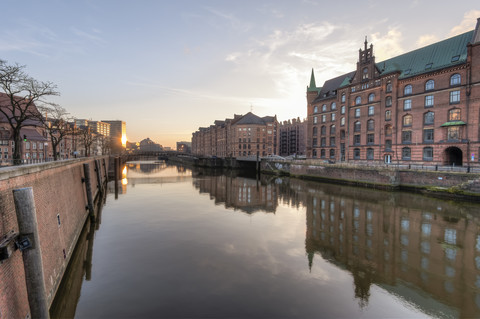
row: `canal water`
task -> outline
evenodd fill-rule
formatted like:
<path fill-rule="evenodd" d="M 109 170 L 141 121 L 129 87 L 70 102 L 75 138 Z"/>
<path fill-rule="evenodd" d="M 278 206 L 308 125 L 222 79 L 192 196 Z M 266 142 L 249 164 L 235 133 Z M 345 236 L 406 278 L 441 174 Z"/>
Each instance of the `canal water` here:
<path fill-rule="evenodd" d="M 253 177 L 230 172 L 224 173 L 191 169 L 159 163 L 136 162 L 125 166 L 118 196 L 111 190 L 95 224 L 87 224 L 50 312 L 54 318 L 360 318 L 424 318 L 480 317 L 480 208 L 479 204 L 440 200 L 409 193 L 389 192 L 269 176 Z"/>

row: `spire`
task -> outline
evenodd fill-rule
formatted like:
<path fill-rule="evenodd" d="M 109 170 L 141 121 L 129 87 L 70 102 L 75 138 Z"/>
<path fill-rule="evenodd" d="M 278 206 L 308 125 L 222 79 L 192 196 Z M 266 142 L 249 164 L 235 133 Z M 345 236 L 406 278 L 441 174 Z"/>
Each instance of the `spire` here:
<path fill-rule="evenodd" d="M 316 88 L 316 84 L 314 74 L 314 69 L 312 68 L 310 83 L 310 84 L 309 88 L 311 89 Z"/>
<path fill-rule="evenodd" d="M 480 42 L 480 17 L 479 19 L 478 17 L 477 22 L 474 32 L 472 40 L 472 44 L 475 44 Z"/>

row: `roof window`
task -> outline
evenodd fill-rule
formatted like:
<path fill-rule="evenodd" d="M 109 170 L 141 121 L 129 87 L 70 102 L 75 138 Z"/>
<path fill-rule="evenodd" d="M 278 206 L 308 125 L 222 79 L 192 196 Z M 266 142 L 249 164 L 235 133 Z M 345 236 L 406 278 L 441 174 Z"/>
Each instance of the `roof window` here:
<path fill-rule="evenodd" d="M 411 70 L 412 69 L 408 69 L 404 71 L 404 75 L 406 75 L 410 74 Z"/>
<path fill-rule="evenodd" d="M 431 69 L 433 64 L 434 63 L 429 63 L 425 65 L 425 70 Z"/>
<path fill-rule="evenodd" d="M 452 63 L 455 62 L 459 61 L 460 55 L 456 55 L 452 57 L 451 61 Z"/>

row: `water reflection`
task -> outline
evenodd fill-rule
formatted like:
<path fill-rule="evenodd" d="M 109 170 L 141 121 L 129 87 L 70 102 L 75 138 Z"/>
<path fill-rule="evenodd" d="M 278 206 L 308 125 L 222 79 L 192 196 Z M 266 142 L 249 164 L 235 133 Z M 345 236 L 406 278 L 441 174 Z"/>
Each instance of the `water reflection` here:
<path fill-rule="evenodd" d="M 96 278 L 84 294 L 80 317 L 89 317 L 95 308 L 106 317 L 116 314 L 125 316 L 142 314 L 152 317 L 238 316 L 275 317 L 382 317 L 389 316 L 480 317 L 480 208 L 479 204 L 444 201 L 408 193 L 395 193 L 269 176 L 258 178 L 227 172 L 189 169 L 162 163 L 129 163 L 126 167 L 126 183 L 122 187 L 122 204 L 117 202 L 96 242 L 98 252 L 93 262 Z M 106 310 L 102 298 L 115 301 L 115 309 Z M 77 296 L 68 305 L 76 305 Z M 75 314 L 75 309 L 62 313 Z M 246 219 L 254 220 L 254 225 L 249 224 Z M 245 214 L 231 214 L 232 210 Z"/>

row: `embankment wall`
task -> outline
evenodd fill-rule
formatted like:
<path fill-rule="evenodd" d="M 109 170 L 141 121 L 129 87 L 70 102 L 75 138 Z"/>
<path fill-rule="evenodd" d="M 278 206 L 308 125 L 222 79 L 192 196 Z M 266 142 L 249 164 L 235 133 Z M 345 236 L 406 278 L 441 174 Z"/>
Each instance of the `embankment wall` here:
<path fill-rule="evenodd" d="M 52 302 L 86 219 L 89 214 L 84 180 L 85 174 L 89 174 L 94 198 L 98 195 L 107 179 L 109 161 L 107 157 L 91 158 L 5 168 L 0 169 L 0 238 L 11 232 L 18 232 L 18 226 L 13 195 L 13 189 L 31 187 L 33 191 L 38 224 L 39 248 L 41 250 L 47 300 L 49 307 Z M 21 250 L 15 250 L 10 257 L 0 262 L 0 281 L 2 285 L 0 292 L 0 318 L 25 318 L 30 317 L 30 310 L 25 283 L 25 274 Z M 96 162 L 99 167 L 100 185 L 97 177 Z M 84 171 L 84 163 L 89 163 L 89 172 Z"/>
<path fill-rule="evenodd" d="M 480 200 L 480 174 L 474 173 L 446 172 L 435 171 L 407 170 L 379 167 L 349 166 L 325 164 L 317 164 L 297 162 L 280 162 L 262 161 L 261 166 L 262 173 L 266 173 L 284 175 L 288 175 L 301 178 L 322 180 L 337 183 L 388 189 L 403 189 L 419 191 L 426 193 L 448 195 L 454 197 L 462 197 Z"/>

